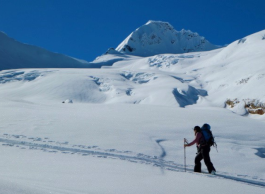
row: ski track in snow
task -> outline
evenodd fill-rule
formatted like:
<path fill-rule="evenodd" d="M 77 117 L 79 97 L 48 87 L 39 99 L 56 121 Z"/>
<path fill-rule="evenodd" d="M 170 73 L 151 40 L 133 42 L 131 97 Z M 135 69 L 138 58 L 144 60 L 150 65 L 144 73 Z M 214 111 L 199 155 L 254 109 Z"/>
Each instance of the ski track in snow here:
<path fill-rule="evenodd" d="M 43 138 L 35 137 L 29 137 L 22 135 L 13 135 L 5 134 L 0 138 L 0 142 L 2 142 L 2 146 L 15 147 L 22 149 L 27 149 L 38 150 L 51 153 L 56 153 L 60 152 L 64 154 L 80 154 L 83 156 L 91 156 L 101 158 L 118 159 L 131 162 L 155 166 L 167 170 L 179 172 L 184 172 L 184 166 L 176 163 L 172 161 L 167 161 L 163 159 L 166 155 L 166 151 L 160 143 L 167 140 L 161 139 L 155 140 L 162 152 L 160 156 L 150 156 L 140 153 L 136 153 L 129 151 L 119 151 L 115 149 L 109 149 L 105 150 L 101 149 L 97 146 L 74 145 L 70 145 L 69 142 L 56 142 L 51 140 L 47 137 Z M 199 174 L 199 175 L 206 176 L 212 178 L 219 178 L 226 179 L 254 186 L 265 188 L 265 179 L 260 179 L 257 177 L 253 177 L 246 175 L 231 175 L 225 172 L 221 172 L 216 175 L 212 175 L 205 173 Z M 190 166 L 186 168 L 187 172 L 198 175 L 198 174 L 193 172 L 193 168 L 194 167 Z"/>

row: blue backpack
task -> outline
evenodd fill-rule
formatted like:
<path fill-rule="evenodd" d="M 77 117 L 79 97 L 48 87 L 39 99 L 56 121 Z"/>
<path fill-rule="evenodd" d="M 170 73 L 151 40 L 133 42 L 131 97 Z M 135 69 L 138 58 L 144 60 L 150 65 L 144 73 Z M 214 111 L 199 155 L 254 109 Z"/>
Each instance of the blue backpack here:
<path fill-rule="evenodd" d="M 215 141 L 214 142 L 214 138 L 211 130 L 209 129 L 211 129 L 210 125 L 206 123 L 207 124 L 204 124 L 201 128 L 201 132 L 204 138 L 205 142 L 207 145 L 217 147 L 217 145 Z"/>

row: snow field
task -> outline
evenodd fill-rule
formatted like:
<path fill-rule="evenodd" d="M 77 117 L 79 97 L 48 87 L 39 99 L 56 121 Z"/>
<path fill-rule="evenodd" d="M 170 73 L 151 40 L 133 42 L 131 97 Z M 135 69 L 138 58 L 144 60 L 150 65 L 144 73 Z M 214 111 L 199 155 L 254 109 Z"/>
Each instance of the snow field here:
<path fill-rule="evenodd" d="M 198 192 L 213 193 L 236 193 L 241 192 L 262 193 L 265 189 L 249 186 L 241 183 L 233 182 L 219 178 L 213 178 L 210 176 L 197 176 L 194 174 L 181 172 L 163 171 L 159 168 L 130 162 L 112 159 L 105 159 L 99 158 L 65 154 L 43 153 L 35 150 L 31 151 L 8 148 L 4 153 L 1 148 L 1 154 L 5 159 L 1 161 L 2 165 L 8 163 L 10 168 L 8 169 L 3 169 L 2 176 L 7 177 L 7 181 L 20 185 L 28 189 L 23 193 L 28 193 L 37 191 L 36 193 L 68 194 L 95 193 L 162 193 L 176 193 L 174 192 L 188 193 L 193 192 L 195 188 Z M 231 186 L 228 190 L 226 186 L 228 184 Z M 214 185 L 214 187 L 208 187 L 205 185 Z M 12 162 L 7 158 L 12 158 Z"/>
<path fill-rule="evenodd" d="M 2 111 L 0 129 L 4 133 L 1 138 L 2 145 L 0 151 L 3 158 L 0 162 L 3 167 L 2 174 L 5 180 L 29 188 L 52 193 L 141 193 L 167 193 L 178 192 L 189 193 L 195 190 L 205 191 L 204 183 L 212 185 L 204 192 L 229 193 L 236 193 L 246 191 L 256 193 L 264 193 L 264 188 L 255 187 L 231 180 L 226 180 L 188 173 L 183 173 L 183 138 L 193 139 L 192 129 L 194 125 L 199 125 L 210 120 L 218 143 L 218 154 L 213 148 L 211 152 L 212 160 L 219 173 L 251 181 L 265 182 L 263 163 L 263 159 L 256 155 L 255 147 L 264 147 L 263 134 L 264 123 L 256 120 L 246 119 L 224 109 L 214 108 L 192 108 L 180 109 L 161 106 L 139 105 L 103 105 L 74 103 L 70 104 L 30 104 L 23 102 L 11 102 L 0 105 Z M 192 169 L 195 155 L 195 146 L 187 150 L 187 159 L 188 169 Z M 160 166 L 137 159 L 130 159 L 130 156 L 154 158 L 150 161 L 158 161 L 162 158 Z M 88 150 L 107 153 L 103 156 L 83 153 L 74 149 Z M 31 146 L 20 144 L 6 145 L 6 140 L 14 140 L 18 142 L 33 142 Z M 60 147 L 60 149 L 50 149 L 44 146 L 40 147 L 33 144 L 40 144 Z M 255 126 L 256 134 L 249 130 L 249 126 Z M 175 165 L 174 171 L 168 169 L 167 165 Z M 107 152 L 115 155 L 108 157 Z M 115 157 L 122 154 L 123 158 Z M 13 105 L 17 109 L 10 109 Z M 229 185 L 229 190 L 224 185 Z M 160 147 L 157 140 L 165 140 L 159 142 Z M 71 148 L 70 151 L 63 148 Z M 202 170 L 206 171 L 204 165 Z"/>
<path fill-rule="evenodd" d="M 125 92 L 125 88 L 133 88 L 136 92 L 140 90 L 148 92 L 148 87 L 154 87 L 150 92 L 155 90 L 153 83 L 164 85 L 157 93 L 173 86 L 165 84 L 173 81 L 181 86 L 182 82 L 170 76 L 154 73 L 159 78 L 140 84 L 139 81 L 151 78 L 142 74 L 128 73 L 132 76 L 128 79 L 120 75 L 123 71 L 115 70 L 108 74 L 101 70 L 58 70 L 52 69 L 48 74 L 31 81 L 14 80 L 1 85 L 1 114 L 0 129 L 2 133 L 0 140 L 3 159 L 1 165 L 5 167 L 3 173 L 4 181 L 10 182 L 19 188 L 34 192 L 34 190 L 53 193 L 133 193 L 137 192 L 152 193 L 190 192 L 202 188 L 201 183 L 211 181 L 213 186 L 207 191 L 212 192 L 212 188 L 218 188 L 220 193 L 247 190 L 258 193 L 263 193 L 265 189 L 247 185 L 246 182 L 256 181 L 259 186 L 265 183 L 263 160 L 257 149 L 264 148 L 264 122 L 244 118 L 222 108 L 186 106 L 188 108 L 179 108 L 177 101 L 171 93 L 175 106 L 170 106 L 124 103 L 118 102 L 117 91 L 124 91 L 123 95 L 130 98 Z M 211 151 L 212 161 L 220 174 L 232 176 L 232 180 L 220 180 L 220 178 L 213 178 L 197 176 L 189 173 L 183 175 L 183 138 L 193 139 L 192 127 L 210 122 L 218 144 L 218 154 L 215 150 Z M 187 168 L 191 171 L 196 151 L 195 147 L 187 149 Z M 108 91 L 100 91 L 99 87 L 105 80 L 111 80 L 112 89 Z M 100 84 L 95 83 L 94 77 L 104 79 Z M 230 191 L 225 190 L 221 184 L 229 184 Z M 61 103 L 66 99 L 71 99 L 74 103 Z M 236 178 L 243 178 L 245 182 L 237 183 Z M 110 98 L 116 99 L 116 103 L 111 103 Z M 103 102 L 97 101 L 102 96 Z M 137 82 L 133 81 L 138 76 Z M 255 134 L 250 129 L 255 129 Z M 148 75 L 154 75 L 150 71 Z M 206 171 L 204 165 L 202 170 Z"/>

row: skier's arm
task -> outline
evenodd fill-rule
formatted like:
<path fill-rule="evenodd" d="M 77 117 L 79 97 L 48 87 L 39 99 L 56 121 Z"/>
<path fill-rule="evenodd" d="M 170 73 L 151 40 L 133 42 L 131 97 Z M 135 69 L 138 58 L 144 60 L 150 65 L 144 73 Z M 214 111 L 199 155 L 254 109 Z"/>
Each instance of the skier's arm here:
<path fill-rule="evenodd" d="M 195 144 L 196 142 L 198 146 L 199 142 L 199 141 L 201 137 L 201 133 L 197 133 L 195 139 L 191 142 L 188 144 L 185 145 L 187 146 L 191 146 Z"/>

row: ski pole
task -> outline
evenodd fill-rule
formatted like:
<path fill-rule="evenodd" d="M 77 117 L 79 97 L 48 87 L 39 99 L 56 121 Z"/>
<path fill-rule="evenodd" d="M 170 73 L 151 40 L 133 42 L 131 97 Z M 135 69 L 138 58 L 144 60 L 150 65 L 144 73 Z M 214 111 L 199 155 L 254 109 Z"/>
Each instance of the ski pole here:
<path fill-rule="evenodd" d="M 186 173 L 186 147 L 184 146 L 184 167 Z M 184 137 L 184 144 L 186 143 L 186 139 Z"/>

